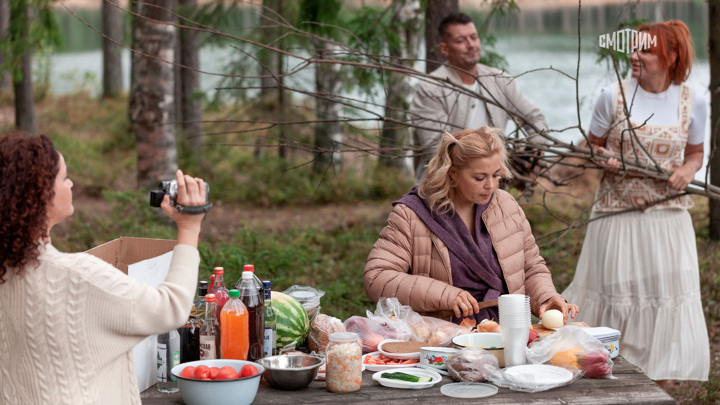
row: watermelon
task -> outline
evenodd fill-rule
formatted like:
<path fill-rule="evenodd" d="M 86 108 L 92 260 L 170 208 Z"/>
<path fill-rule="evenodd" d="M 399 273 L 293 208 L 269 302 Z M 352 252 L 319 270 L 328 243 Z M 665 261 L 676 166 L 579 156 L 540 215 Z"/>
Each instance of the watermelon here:
<path fill-rule="evenodd" d="M 294 343 L 297 348 L 305 339 L 309 332 L 309 319 L 306 311 L 298 300 L 286 294 L 275 291 L 271 291 L 272 306 L 277 318 L 277 346 L 278 350 Z"/>

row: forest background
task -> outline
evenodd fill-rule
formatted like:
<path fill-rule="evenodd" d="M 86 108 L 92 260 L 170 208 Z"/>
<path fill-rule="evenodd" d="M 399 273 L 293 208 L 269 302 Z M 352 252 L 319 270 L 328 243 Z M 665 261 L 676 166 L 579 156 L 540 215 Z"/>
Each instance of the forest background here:
<path fill-rule="evenodd" d="M 629 22 L 681 19 L 689 25 L 697 47 L 698 59 L 690 83 L 710 100 L 709 5 L 698 1 L 651 2 L 625 1 L 575 1 L 429 1 L 325 1 L 336 8 L 319 7 L 317 1 L 248 3 L 180 2 L 175 13 L 203 25 L 175 20 L 174 24 L 199 27 L 196 68 L 182 69 L 157 60 L 174 85 L 163 88 L 178 100 L 161 124 L 138 125 L 138 99 L 148 101 L 135 93 L 156 88 L 134 68 L 141 44 L 134 43 L 137 15 L 160 10 L 132 10 L 132 4 L 119 3 L 120 29 L 112 41 L 102 41 L 102 6 L 117 2 L 76 0 L 62 3 L 40 1 L 27 4 L 30 18 L 47 25 L 26 48 L 0 47 L 13 76 L 3 77 L 0 129 L 4 132 L 27 121 L 18 115 L 18 90 L 26 86 L 21 56 L 30 48 L 34 131 L 49 135 L 65 155 L 73 182 L 76 214 L 53 233 L 54 244 L 64 251 L 81 251 L 121 236 L 172 238 L 175 232 L 147 202 L 147 189 L 171 173 L 176 165 L 209 181 L 214 208 L 205 221 L 201 247 L 201 279 L 208 279 L 213 266 L 225 266 L 227 285 L 235 284 L 244 263 L 254 263 L 261 278 L 272 280 L 275 291 L 294 285 L 311 285 L 324 291 L 321 312 L 343 319 L 375 308 L 363 292 L 362 276 L 365 260 L 395 200 L 413 186 L 407 157 L 412 149 L 403 104 L 410 86 L 423 77 L 403 69 L 425 72 L 425 22 L 433 10 L 457 7 L 473 16 L 483 36 L 483 53 L 488 62 L 517 76 L 520 88 L 541 107 L 561 140 L 576 145 L 582 143 L 582 127 L 588 124 L 592 105 L 600 89 L 616 79 L 607 57 L 598 63 L 597 35 L 611 32 Z M 505 185 L 522 203 L 559 292 L 571 282 L 599 172 L 588 165 L 553 167 L 547 176 L 533 177 L 532 195 L 524 182 Z M 720 400 L 720 246 L 711 236 L 711 200 L 698 192 L 692 214 L 698 240 L 703 304 L 711 339 L 712 371 L 708 383 L 674 383 L 668 390 L 680 403 L 715 403 Z M 164 162 L 143 172 L 138 146 L 148 138 L 137 134 L 142 132 L 174 142 L 174 164 L 163 157 L 149 160 Z M 345 63 L 311 63 L 305 73 L 281 78 L 276 73 L 297 65 L 313 54 Z M 363 69 L 352 65 L 374 60 L 358 58 L 358 48 L 373 56 L 381 69 Z M 116 51 L 115 73 L 103 73 L 103 57 Z M 196 87 L 183 91 L 183 71 L 196 71 Z M 173 56 L 176 65 L 190 66 L 177 49 Z M 709 163 L 712 125 L 708 125 L 706 156 Z M 583 44 L 582 64 L 578 62 L 578 43 Z M 555 79 L 564 75 L 577 76 L 578 80 Z M 318 76 L 330 77 L 329 83 L 318 83 Z M 330 142 L 317 143 L 324 132 Z M 707 182 L 704 169 L 697 182 Z M 266 45 L 264 52 L 251 42 Z"/>

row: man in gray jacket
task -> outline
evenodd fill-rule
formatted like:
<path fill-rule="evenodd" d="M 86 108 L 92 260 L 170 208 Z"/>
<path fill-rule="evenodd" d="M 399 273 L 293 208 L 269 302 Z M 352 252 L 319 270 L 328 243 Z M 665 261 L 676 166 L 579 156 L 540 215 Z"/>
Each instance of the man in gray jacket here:
<path fill-rule="evenodd" d="M 422 78 L 415 89 L 415 93 L 409 112 L 410 119 L 414 126 L 414 140 L 416 149 L 414 159 L 416 182 L 418 183 L 425 177 L 427 165 L 433 154 L 443 131 L 456 132 L 464 128 L 478 128 L 486 125 L 505 129 L 508 120 L 512 119 L 530 136 L 536 135 L 538 131 L 548 130 L 545 119 L 538 107 L 521 93 L 510 76 L 500 70 L 478 63 L 480 56 L 480 42 L 476 28 L 471 18 L 462 12 L 444 18 L 439 27 L 441 39 L 439 50 L 449 61 L 429 74 L 439 79 Z"/>

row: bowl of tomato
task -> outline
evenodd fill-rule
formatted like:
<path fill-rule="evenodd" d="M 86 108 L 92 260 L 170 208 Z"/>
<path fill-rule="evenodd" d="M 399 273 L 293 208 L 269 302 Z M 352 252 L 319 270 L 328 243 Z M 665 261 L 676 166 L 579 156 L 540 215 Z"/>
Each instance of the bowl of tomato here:
<path fill-rule="evenodd" d="M 257 363 L 241 360 L 220 359 L 216 360 L 205 360 L 182 363 L 172 368 L 171 372 L 177 379 L 180 394 L 186 405 L 202 405 L 206 404 L 221 405 L 240 405 L 251 404 L 255 398 L 262 375 L 265 371 L 264 367 Z"/>

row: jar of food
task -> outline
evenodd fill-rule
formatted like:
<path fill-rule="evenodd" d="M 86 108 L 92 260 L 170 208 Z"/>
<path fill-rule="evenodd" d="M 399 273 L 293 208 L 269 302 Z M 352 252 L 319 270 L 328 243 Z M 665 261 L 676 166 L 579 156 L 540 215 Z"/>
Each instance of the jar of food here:
<path fill-rule="evenodd" d="M 358 334 L 350 332 L 337 332 L 329 334 L 329 342 L 326 348 L 326 386 L 329 391 L 335 393 L 346 393 L 355 392 L 359 390 L 362 384 L 362 350 L 358 342 Z"/>

